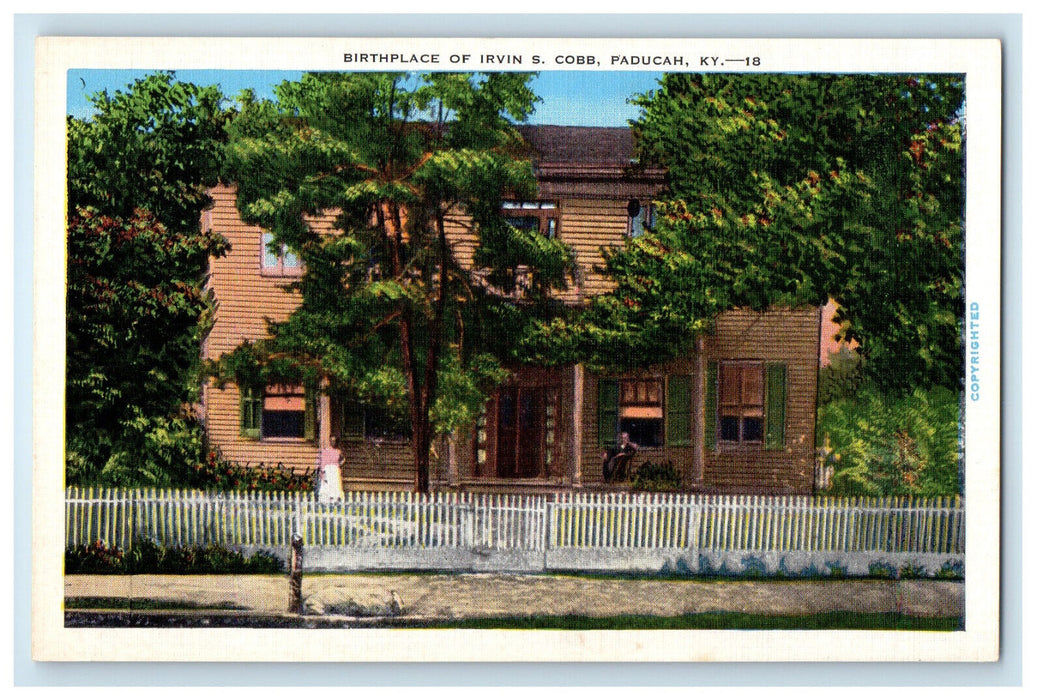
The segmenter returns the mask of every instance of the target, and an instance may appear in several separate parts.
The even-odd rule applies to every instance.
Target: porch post
[[[705,341],[701,336],[697,341],[695,349],[695,391],[693,411],[694,418],[693,435],[693,467],[689,476],[688,488],[695,490],[702,486],[704,473],[705,447],[704,433],[705,419]]]
[[[454,430],[450,435],[445,438],[447,445],[446,451],[447,455],[446,474],[447,485],[450,487],[455,487],[459,481],[458,474],[457,431]]]
[[[331,420],[330,401],[329,396],[325,393],[320,393],[318,410],[319,446],[321,451],[332,447],[331,432]]]
[[[571,439],[571,458],[569,466],[569,479],[573,487],[578,488],[582,486],[582,450],[584,385],[585,373],[582,364],[576,364],[573,368],[573,397]]]

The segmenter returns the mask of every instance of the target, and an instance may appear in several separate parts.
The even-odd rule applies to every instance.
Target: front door
[[[507,386],[498,390],[479,417],[476,435],[476,475],[481,476],[494,476],[506,479],[555,477],[561,475],[558,441],[559,403],[559,390],[551,386]]]
[[[503,390],[499,396],[497,431],[497,476],[504,478],[532,478],[540,475],[543,439],[540,422],[543,393],[541,389],[533,387],[511,387]]]

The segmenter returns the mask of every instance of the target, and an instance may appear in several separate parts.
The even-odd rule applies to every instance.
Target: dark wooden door
[[[510,387],[501,390],[498,403],[496,464],[497,476],[504,478],[528,478],[540,476],[543,441],[541,419],[543,415],[543,390],[535,387]]]

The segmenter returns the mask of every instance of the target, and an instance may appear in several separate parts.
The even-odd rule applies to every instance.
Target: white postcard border
[[[999,589],[1000,127],[1000,42],[991,40],[569,39],[382,39],[44,38],[37,40],[34,311],[33,656],[38,660],[157,661],[346,661],[992,661],[998,652]],[[764,71],[872,72],[877,71],[958,72],[967,73],[968,183],[967,222],[967,300],[980,305],[982,376],[980,399],[967,404],[967,498],[966,631],[949,633],[871,632],[737,632],[733,631],[515,632],[468,630],[194,630],[66,629],[63,625],[61,567],[63,546],[62,447],[60,435],[45,426],[63,425],[64,309],[64,204],[64,135],[66,100],[65,71],[70,68],[347,70],[359,67],[342,61],[344,52],[408,53],[437,51],[448,56],[494,52],[547,56],[597,56],[602,65],[539,65],[538,70],[612,70],[601,58],[635,53],[665,55],[758,55]],[[462,60],[437,70],[491,70]],[[381,69],[427,70],[436,67],[388,64]],[[706,66],[688,65],[679,70],[706,70]]]

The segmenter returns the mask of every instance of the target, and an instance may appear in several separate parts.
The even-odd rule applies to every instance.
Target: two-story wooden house
[[[810,493],[813,487],[816,395],[821,317],[818,307],[755,312],[735,309],[722,315],[694,352],[664,365],[622,375],[599,375],[580,365],[553,368],[523,367],[492,394],[473,428],[436,447],[432,481],[435,488],[510,491],[604,488],[604,450],[625,432],[636,446],[635,463],[671,461],[689,489],[717,492]],[[626,236],[640,236],[653,221],[652,200],[663,185],[663,172],[634,169],[632,135],[628,128],[529,126],[520,129],[533,148],[538,194],[532,201],[504,201],[503,213],[515,226],[533,228],[567,243],[575,252],[579,272],[566,297],[575,304],[609,289],[611,282],[594,271],[604,247],[622,244]],[[337,460],[344,488],[410,488],[415,480],[405,427],[378,413],[285,387],[253,388],[205,386],[201,410],[210,442],[229,461],[311,470]],[[213,190],[213,206],[204,212],[202,225],[223,234],[232,245],[228,256],[213,261],[209,283],[218,303],[215,323],[202,348],[205,358],[216,359],[245,341],[265,337],[267,319],[280,320],[292,312],[298,300],[283,287],[301,272],[300,261],[289,251],[269,250],[270,234],[239,219],[231,186]],[[465,229],[450,232],[455,256],[466,262],[476,243]],[[318,229],[332,226],[332,217],[311,222]]]

